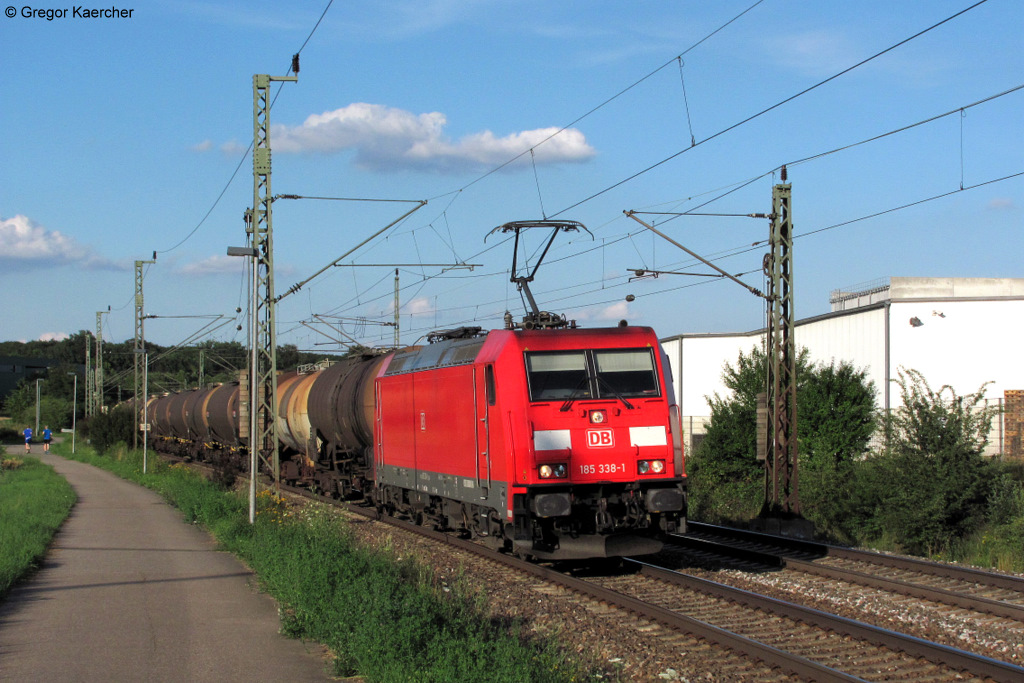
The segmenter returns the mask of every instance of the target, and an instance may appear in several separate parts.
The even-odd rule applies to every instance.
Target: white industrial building
[[[860,370],[865,368],[877,391],[876,404],[879,409],[894,408],[900,399],[899,387],[892,383],[901,367],[920,371],[934,391],[949,384],[959,396],[977,391],[986,381],[985,400],[1010,408],[994,421],[986,454],[1022,455],[1020,441],[1024,406],[1017,407],[1024,389],[1024,279],[893,277],[853,291],[834,291],[830,297],[832,312],[795,322],[796,347],[806,347],[814,364],[847,361]],[[720,379],[725,363],[735,366],[738,355],[764,343],[765,329],[745,333],[723,334],[685,334],[662,340],[662,346],[669,357],[689,448],[695,445],[703,433],[711,410],[706,396],[730,394]]]

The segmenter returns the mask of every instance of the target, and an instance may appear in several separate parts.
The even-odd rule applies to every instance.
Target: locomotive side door
[[[493,364],[487,364],[482,367],[478,366],[474,367],[474,390],[476,410],[476,446],[477,450],[476,467],[477,486],[490,488],[491,466],[491,413],[498,414],[492,409],[496,401],[496,391]]]

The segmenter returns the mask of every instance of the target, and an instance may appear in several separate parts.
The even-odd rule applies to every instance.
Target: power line
[[[219,204],[236,177],[239,171],[253,149],[251,141],[225,185],[214,201],[210,208],[198,223],[184,238],[174,245],[166,249],[157,251],[156,253],[168,253],[178,248],[192,237],[206,221]],[[306,46],[321,23],[334,0],[328,0],[327,4],[313,28],[295,55],[297,57]],[[278,91],[270,105],[271,110],[281,91],[280,85]],[[291,60],[287,74],[291,74],[294,60]]]
[[[988,1],[980,0],[978,2],[901,41],[819,82],[705,138],[647,167],[614,184],[579,201],[554,214],[552,217],[557,217],[642,175],[674,159],[691,150],[719,137],[784,105],[828,83],[913,40],[941,26]]]
[[[794,236],[794,240],[836,229],[931,202],[963,192],[1024,176],[1024,170],[1008,175],[967,186],[855,218],[799,234]],[[759,241],[752,246],[733,248],[723,255],[710,259],[717,261],[761,250]],[[448,323],[452,325],[467,324],[485,318],[497,318],[503,312],[495,308],[488,312]],[[711,284],[712,280],[703,281],[661,289],[637,297],[655,296],[698,285]],[[547,300],[553,303],[561,301],[572,301],[588,294],[596,293],[603,290],[595,288],[589,291],[570,294]],[[618,302],[619,298],[578,305],[582,309]],[[407,332],[419,332],[431,330],[430,326],[407,328]],[[436,309],[433,313],[458,310],[470,306],[462,306],[443,309]],[[492,306],[500,302],[496,300],[482,304],[475,304],[476,309],[482,306]],[[696,261],[676,262],[681,267],[694,265]],[[759,267],[737,274],[740,276],[759,271]],[[564,293],[564,286],[544,293]],[[624,283],[610,285],[611,288],[623,286]]]
[[[953,115],[959,114],[973,108],[1019,91],[1024,90],[1024,83],[1010,88],[998,93],[934,116],[861,140],[796,160],[786,162],[748,180],[728,186],[729,190],[685,212],[660,212],[671,217],[662,221],[659,225],[666,223],[682,216],[697,215],[696,210],[721,199],[755,182],[776,172],[784,166],[792,167],[816,160],[892,136]],[[961,177],[961,186],[963,181]]]
[[[570,128],[633,89],[672,64],[677,60],[699,46],[761,4],[765,0],[758,0],[744,10],[681,52],[639,79],[592,108],[572,121],[564,125],[550,135],[534,145],[473,180],[459,189],[439,196],[445,196],[454,192],[461,192],[501,170]]]

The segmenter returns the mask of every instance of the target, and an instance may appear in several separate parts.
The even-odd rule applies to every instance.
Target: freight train
[[[282,480],[311,486],[338,498],[363,500],[385,513],[456,531],[526,557],[547,561],[641,555],[659,551],[663,534],[686,530],[686,487],[680,423],[667,363],[653,330],[644,327],[624,326],[598,329],[507,329],[484,332],[475,327],[430,335],[428,344],[348,358],[319,371],[281,373],[278,380],[277,420]],[[150,399],[150,442],[155,449],[203,460],[245,462],[247,439],[239,424],[241,394],[238,382]]]

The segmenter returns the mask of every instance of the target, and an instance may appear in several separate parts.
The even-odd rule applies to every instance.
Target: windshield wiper
[[[609,382],[598,375],[597,379],[599,383],[608,389],[613,396],[621,401],[626,407],[626,408],[631,410],[635,408],[630,402],[617,391],[614,388]]]
[[[577,398],[577,395],[581,388],[591,380],[596,379],[599,384],[604,386],[614,397],[622,402],[627,408],[631,410],[635,408],[627,399],[614,389],[614,388],[609,382],[598,375],[597,377],[588,376],[582,379],[562,405],[559,411],[564,412],[570,410],[572,405]]]
[[[579,390],[585,385],[589,385],[592,378],[588,375],[583,378],[579,382],[562,405],[559,412],[565,412],[571,409],[572,404],[576,400]]]

